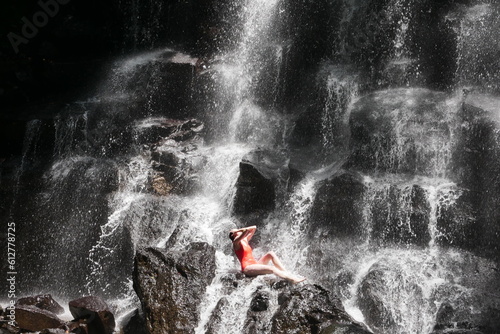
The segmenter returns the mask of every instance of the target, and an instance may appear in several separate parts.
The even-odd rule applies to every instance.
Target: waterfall
[[[198,4],[188,1],[169,4],[158,1],[119,0],[128,32],[124,43],[132,51],[113,62],[91,97],[66,105],[52,121],[29,121],[19,166],[15,171],[9,219],[19,221],[24,273],[20,286],[23,293],[51,292],[64,299],[93,294],[105,297],[115,310],[121,327],[130,313],[141,307],[131,280],[135,253],[149,246],[181,252],[194,242],[205,242],[215,248],[215,276],[200,299],[195,333],[248,333],[252,299],[257,292],[269,296],[269,306],[252,330],[272,334],[273,315],[280,309],[278,279],[270,274],[250,279],[239,275],[239,265],[227,236],[229,229],[256,224],[255,257],[274,250],[289,270],[337,295],[350,316],[367,325],[374,333],[441,333],[466,326],[495,326],[493,317],[498,309],[497,283],[499,262],[494,256],[498,231],[496,203],[498,199],[498,101],[496,97],[472,99],[467,96],[476,92],[498,94],[498,33],[486,27],[498,27],[498,6],[492,3],[442,5],[432,1],[392,0],[382,2],[356,0],[297,2],[274,0],[246,0],[209,5],[209,19],[200,24],[217,45],[207,50],[199,46],[186,14]],[[265,206],[236,211],[245,163],[255,169],[245,191],[256,191],[253,177],[265,179],[269,192],[255,195],[273,201]],[[50,132],[51,142],[43,168],[28,180],[39,161],[42,131]],[[438,36],[450,36],[452,30],[457,38],[447,42],[431,35],[429,45],[422,43],[419,28],[443,29]],[[425,68],[435,60],[452,60],[453,78],[439,66]],[[450,54],[435,56],[437,42],[446,43]],[[454,83],[443,91],[443,82]],[[35,183],[31,194],[25,190]],[[263,161],[250,161],[257,156]]]
[[[87,113],[85,112],[82,114],[69,114],[65,120],[62,116],[55,120],[55,138],[54,157],[64,157],[76,153],[80,150],[85,151],[87,143]]]
[[[495,27],[499,26],[500,22],[498,19],[498,8],[492,4],[486,3],[478,3],[459,14],[455,13],[448,15],[447,18],[453,26],[457,34],[457,51],[458,57],[457,61],[456,74],[458,85],[462,87],[484,90],[494,92],[498,92],[498,82],[495,77],[499,66],[492,60],[499,51],[496,45],[496,38]]]
[[[321,143],[324,156],[329,156],[339,148],[345,148],[349,134],[347,128],[349,113],[349,108],[351,104],[355,99],[358,93],[358,84],[356,76],[348,72],[343,66],[327,65],[324,70],[326,78],[326,95],[321,118]]]
[[[39,141],[39,137],[41,132],[41,128],[42,122],[39,120],[34,120],[27,123],[25,132],[25,136],[23,144],[22,155],[20,166],[17,170],[15,177],[15,193],[13,198],[14,202],[19,189],[21,178],[28,164],[36,163],[37,155],[37,148]]]
[[[224,93],[219,99],[229,104],[231,109],[229,117],[228,136],[230,141],[241,141],[267,145],[280,137],[278,130],[282,125],[282,121],[272,111],[267,109],[258,101],[257,90],[264,86],[271,90],[266,92],[267,96],[276,96],[278,87],[277,82],[279,74],[270,83],[266,82],[265,71],[279,72],[282,59],[282,47],[274,41],[272,29],[275,21],[273,20],[279,1],[262,1],[248,1],[240,14],[242,27],[241,36],[238,36],[238,43],[236,49],[223,56],[225,63],[222,67],[224,78],[222,93]],[[267,60],[263,57],[272,57]]]

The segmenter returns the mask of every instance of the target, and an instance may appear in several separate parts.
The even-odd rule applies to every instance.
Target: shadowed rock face
[[[134,277],[134,288],[140,298],[145,316],[148,333],[154,334],[193,333],[199,318],[199,312],[198,307],[204,295],[206,287],[210,284],[215,274],[215,248],[205,243],[192,243],[183,251],[173,251],[151,248],[143,249],[138,251],[135,258]]]
[[[440,176],[444,171],[440,170],[438,162],[446,151],[445,144],[450,141],[450,108],[446,105],[447,94],[432,91],[425,89],[394,89],[373,93],[362,98],[354,104],[350,118],[351,140],[351,153],[346,166],[367,172],[379,172],[402,173],[433,176]]]
[[[293,286],[284,281],[277,281],[268,286],[264,285],[258,286],[252,294],[249,307],[246,313],[246,317],[241,329],[243,334],[257,334],[265,332],[280,334],[306,334],[315,333],[332,334],[336,333],[363,334],[370,333],[367,329],[353,320],[345,311],[339,299],[335,297],[322,287],[318,285],[308,284],[301,284],[297,286]],[[211,317],[205,328],[207,333],[215,334],[220,332],[224,309],[229,307],[230,314],[234,314],[231,297],[222,297],[218,302],[212,313]],[[240,278],[234,278],[235,285],[248,283],[247,279]],[[237,319],[229,319],[233,321]]]
[[[357,173],[343,171],[328,180],[324,181],[317,192],[311,213],[312,228],[311,234],[318,230],[326,231],[329,234],[344,237],[351,237],[362,236],[363,222],[361,209],[363,202],[363,196],[366,188],[362,177]]]
[[[71,313],[75,319],[86,319],[86,323],[88,324],[89,332],[94,332],[97,334],[113,334],[116,325],[114,316],[109,307],[102,299],[92,296],[87,296],[74,300],[69,303],[69,308]]]
[[[274,209],[280,199],[282,199],[282,194],[285,189],[289,178],[290,172],[288,164],[289,160],[282,152],[277,152],[270,150],[257,149],[245,156],[240,163],[240,173],[236,185],[236,192],[233,209],[235,214],[243,215],[262,212],[267,212]]]
[[[19,305],[15,307],[16,319],[19,328],[30,331],[38,331],[42,330],[46,328],[56,328],[62,325],[63,321],[58,318],[55,314],[49,311],[41,309],[35,306],[31,305]]]
[[[447,212],[443,224],[443,230],[451,232],[448,242],[456,242],[485,255],[499,259],[500,229],[500,209],[498,205],[500,198],[500,151],[499,147],[500,139],[500,119],[497,114],[500,107],[500,100],[496,97],[478,94],[470,94],[465,99],[461,113],[461,123],[460,130],[457,134],[458,138],[452,158],[452,169],[453,177],[459,185],[465,189],[461,199],[461,213],[453,215]],[[453,230],[451,222],[456,222],[458,229]]]
[[[360,333],[369,333],[361,326],[356,324],[348,314],[344,310],[340,300],[332,297],[328,291],[317,285],[304,285],[287,289],[279,295],[278,300],[280,306],[272,318],[272,327],[271,332],[276,334],[295,333],[299,334],[306,333],[335,333],[334,327],[341,327],[343,325],[358,329]]]
[[[16,305],[32,305],[37,307],[54,313],[55,314],[60,314],[64,312],[64,308],[55,301],[49,293],[45,295],[40,295],[21,298],[17,300]]]

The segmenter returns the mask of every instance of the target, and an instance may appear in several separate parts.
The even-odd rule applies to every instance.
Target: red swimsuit
[[[240,248],[237,250],[235,250],[236,255],[241,263],[241,268],[243,272],[247,266],[252,264],[256,264],[258,263],[254,258],[252,253],[252,249],[246,240],[242,240],[240,243]]]

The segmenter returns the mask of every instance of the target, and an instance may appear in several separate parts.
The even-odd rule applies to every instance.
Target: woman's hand
[[[254,225],[252,226],[246,227],[238,229],[233,229],[229,231],[233,233],[240,232],[244,232],[248,230],[254,229],[254,231],[257,227]]]

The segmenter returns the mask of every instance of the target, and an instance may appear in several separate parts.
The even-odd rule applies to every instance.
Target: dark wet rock
[[[315,101],[317,97],[316,72],[317,64],[331,55],[327,50],[334,46],[336,36],[330,32],[337,31],[342,18],[340,14],[343,9],[339,9],[339,3],[328,1],[316,1],[312,2],[296,1],[290,1],[282,5],[283,19],[275,20],[283,25],[273,29],[274,33],[283,32],[282,40],[286,40],[290,43],[283,55],[282,68],[280,74],[283,78],[279,93],[282,97],[281,102],[290,110],[296,108],[300,103]]]
[[[167,151],[153,151],[151,160],[159,164],[162,164],[168,166],[174,167],[178,165],[179,163],[179,159],[175,154],[175,153]]]
[[[197,110],[191,98],[193,90],[192,82],[195,76],[195,67],[196,59],[172,51],[164,50],[166,52],[160,53],[149,61],[134,66],[133,70],[129,68],[122,72],[115,75],[116,81],[110,84],[113,93],[120,92],[127,92],[128,97],[127,102],[135,104],[136,108],[130,109],[129,114],[135,119],[139,119],[147,117],[161,117],[165,115],[172,118],[185,118],[196,117]],[[173,61],[174,57],[184,58],[186,61]]]
[[[289,175],[288,190],[289,192],[293,191],[294,187],[305,177],[307,173],[299,168],[300,167],[290,165],[289,168]]]
[[[500,91],[500,85],[495,74],[500,72],[500,67],[496,59],[500,53],[500,48],[498,44],[496,32],[500,27],[500,7],[498,2],[492,2],[487,4],[475,6],[474,5],[456,6],[450,13],[446,15],[446,24],[454,30],[459,48],[459,60],[456,61],[457,67],[456,72],[454,77],[459,79],[459,87],[470,87],[477,88],[481,91],[492,92],[498,94]]]
[[[363,277],[357,290],[357,303],[360,310],[363,313],[365,324],[375,332],[379,333],[397,333],[404,332],[408,327],[399,320],[410,314],[419,314],[420,309],[426,302],[425,292],[416,279],[410,274],[408,274],[409,270],[403,265],[394,265],[394,262],[390,261],[386,263],[376,263],[369,270],[367,274]],[[436,293],[436,295],[443,295],[448,292],[452,297],[457,290],[448,291],[443,288],[443,292]],[[397,306],[400,302],[406,305],[405,309],[401,309]],[[414,263],[419,267],[420,263]]]
[[[275,206],[275,190],[273,181],[266,178],[252,165],[246,162],[240,162],[240,175],[237,182],[237,192],[234,201],[233,211],[237,214],[249,214],[259,210],[266,211],[272,210]]]
[[[318,333],[333,325],[352,325],[357,326],[351,318],[345,311],[339,299],[332,297],[328,291],[317,285],[302,285],[304,286],[292,287],[282,293],[280,306],[272,318],[272,333],[280,334],[281,333]],[[360,331],[360,333],[369,333],[366,331]]]
[[[474,297],[463,300],[460,297],[452,303],[446,302],[440,305],[436,315],[436,319],[433,334],[456,333],[482,333],[486,334],[491,333],[498,333],[500,329],[500,308],[497,303],[487,291],[480,297]],[[483,283],[478,281],[473,283],[475,289],[494,289],[499,283],[494,283],[487,287],[481,286]],[[484,271],[479,264],[475,271],[475,275],[481,275]],[[481,310],[479,311],[471,312],[471,310]],[[450,289],[453,293],[457,292]]]
[[[358,237],[362,236],[362,218],[363,196],[366,189],[362,176],[354,172],[340,171],[329,179],[324,181],[319,188],[313,203],[311,213],[311,234],[319,230],[338,237]]]
[[[169,333],[192,333],[199,320],[198,307],[207,287],[215,276],[215,249],[206,243],[192,243],[184,250],[178,251],[149,248],[139,250],[136,255],[134,269],[134,288],[138,295],[145,315],[147,329],[150,334]]]
[[[394,330],[396,326],[395,320],[389,309],[384,306],[384,294],[387,292],[383,285],[386,278],[384,269],[374,269],[365,277],[359,289],[358,304],[365,317],[366,324],[376,331],[383,332],[390,332]]]
[[[74,320],[66,324],[64,327],[69,333],[82,334],[92,334],[94,333],[90,332],[91,328],[90,329],[88,322],[87,324],[87,319],[81,319],[77,320]]]
[[[270,292],[260,287],[253,293],[252,299],[250,303],[250,308],[248,309],[246,319],[244,325],[244,334],[256,334],[269,331],[269,327],[271,323],[272,314],[268,312],[270,301]]]
[[[122,321],[123,334],[147,334],[146,327],[146,323],[144,317],[144,315],[138,310],[134,310],[136,311],[131,312],[131,314],[124,319]]]
[[[44,330],[39,333],[41,334],[67,334],[67,333],[66,329],[58,328],[52,328],[50,329],[44,329]]]
[[[327,327],[322,330],[319,334],[364,334],[373,333],[365,328],[365,327],[358,324],[335,324]]]
[[[138,124],[138,144],[155,144],[167,139],[171,139],[179,142],[191,139],[200,134],[204,128],[203,123],[195,119],[179,120],[181,119],[170,119],[165,118],[161,119],[148,120]],[[159,160],[159,156],[154,156],[152,160]]]
[[[450,106],[446,104],[447,94],[424,89],[401,89],[379,91],[363,97],[354,103],[350,116],[351,142],[351,154],[345,166],[368,172],[380,172],[403,173],[433,176],[442,174],[445,166],[440,166],[441,155],[447,150],[444,144],[449,143],[451,130],[450,125]]]
[[[218,302],[211,315],[206,327],[206,334],[215,334],[220,333],[221,327],[221,323],[223,315],[223,309],[227,307],[229,303],[226,297],[222,297]]]
[[[259,292],[255,293],[250,305],[250,310],[254,312],[259,312],[266,311],[269,307],[269,295],[263,292],[257,291]]]
[[[296,119],[292,130],[289,139],[290,144],[294,147],[306,147],[312,145],[317,145],[321,139],[321,116],[319,112],[315,109],[310,108],[299,114]]]
[[[373,191],[371,202],[366,203],[370,208],[372,223],[372,239],[381,244],[393,243],[398,244],[412,244],[422,246],[427,245],[431,239],[428,228],[430,209],[426,192],[420,185],[396,184],[389,184],[379,189]]]
[[[436,315],[436,323],[440,324],[447,323],[451,323],[454,313],[454,308],[448,303],[443,303],[440,307]]]
[[[240,173],[236,185],[236,193],[233,204],[234,213],[239,214],[249,214],[259,212],[266,212],[274,208],[281,194],[285,191],[289,176],[288,159],[282,152],[276,152],[268,150],[258,149],[246,155],[240,163]]]
[[[63,325],[63,321],[57,317],[54,313],[44,310],[32,305],[17,305],[15,309],[16,315],[16,321],[19,327],[24,330],[33,331],[40,331],[47,328],[57,328],[62,325]]]
[[[17,334],[20,332],[20,328],[16,326],[11,326],[11,324],[7,321],[2,321],[4,322],[0,322],[0,334]]]
[[[464,204],[470,207],[469,213],[459,225],[466,229],[471,228],[475,229],[469,246],[473,247],[474,251],[489,257],[499,258],[500,251],[500,225],[496,223],[500,220],[500,208],[497,204],[500,200],[500,151],[499,147],[500,139],[500,120],[497,115],[500,107],[500,101],[498,97],[470,93],[466,95],[461,114],[462,121],[457,135],[458,139],[452,157],[452,167],[453,177],[460,186],[466,189]]]
[[[153,159],[152,166],[153,170],[149,176],[149,184],[152,192],[160,196],[166,196],[170,194],[184,195],[192,193],[199,186],[199,173],[201,168],[205,163],[205,158],[197,155],[195,152],[180,152],[177,147],[173,148],[167,146],[162,146],[162,150],[168,151],[155,151],[161,158],[158,160],[166,162],[158,162]]]
[[[226,292],[226,294],[230,294],[233,290],[239,287],[241,283],[248,279],[241,271],[242,270],[233,270],[235,271],[224,273],[220,279],[220,280]]]
[[[349,59],[360,68],[361,72],[360,78],[367,89],[374,89],[390,86],[402,87],[410,85],[430,87],[441,89],[449,88],[454,82],[457,59],[457,28],[453,29],[443,18],[443,14],[448,12],[451,1],[437,2],[425,0],[417,2],[405,2],[404,7],[396,7],[390,2],[368,1],[354,4],[348,3],[343,3],[343,8],[351,13],[348,20],[343,21],[337,31],[344,31],[348,32],[336,41],[339,56]],[[400,54],[402,45],[392,43],[399,38],[400,24],[403,21],[407,22],[403,44],[404,54]]]
[[[457,322],[450,321],[453,316],[454,311],[452,306],[446,303],[440,306],[436,320],[436,324],[433,330],[430,334],[449,334],[447,333],[456,334],[481,334],[494,333],[497,331],[491,331],[491,328],[486,329],[477,327],[473,324],[467,321],[463,321]]]
[[[151,163],[153,170],[149,177],[150,190],[154,193],[161,196],[166,196],[170,194],[188,194],[196,188],[198,183],[198,178],[197,173],[204,164],[206,160],[201,156],[196,154],[197,146],[202,141],[200,134],[204,126],[202,123],[195,119],[187,120],[157,119],[159,120],[148,120],[146,124],[139,125],[139,131],[143,137],[142,141],[155,144],[151,146]]]
[[[448,194],[448,198],[442,198],[438,205],[439,215],[437,218],[437,226],[438,234],[436,238],[437,242],[441,245],[449,247],[455,247],[466,250],[475,251],[478,246],[482,245],[481,236],[482,230],[477,228],[478,220],[478,215],[473,204],[478,194],[463,188],[458,188],[452,193]]]
[[[489,332],[485,332],[474,329],[457,328],[455,324],[450,324],[449,328],[448,328],[441,330],[435,330],[430,333],[431,334],[486,334]]]
[[[87,296],[69,302],[69,308],[71,313],[75,319],[86,319],[90,333],[101,334],[112,334],[115,328],[115,318],[108,305],[103,300],[98,297],[92,296]]]
[[[64,313],[64,308],[53,299],[53,297],[49,294],[42,295],[32,296],[21,298],[17,300],[16,305],[32,305],[37,307],[51,312],[55,314],[60,314]]]

